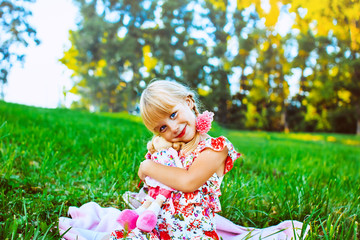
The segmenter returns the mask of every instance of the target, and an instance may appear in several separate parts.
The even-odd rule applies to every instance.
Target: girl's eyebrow
[[[177,105],[173,107],[171,112],[170,115],[173,113],[178,111],[179,106]]]

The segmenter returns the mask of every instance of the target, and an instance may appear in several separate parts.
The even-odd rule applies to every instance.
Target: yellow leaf
[[[90,66],[95,66],[94,76],[99,77],[103,76],[104,74],[104,69],[107,65],[107,63],[105,59],[102,59],[100,60],[96,63],[92,62],[91,61]]]
[[[127,68],[127,67],[131,66],[131,62],[128,60],[126,60],[124,64],[124,67]]]
[[[145,55],[149,55],[151,52],[150,45],[145,45],[143,48],[143,53],[144,57]]]
[[[106,60],[102,59],[98,61],[98,67],[103,68],[107,65]]]
[[[292,66],[290,64],[286,63],[282,65],[284,74],[286,74],[290,73],[290,72],[292,68],[291,69]]]
[[[223,0],[209,0],[209,2],[213,5],[216,10],[226,11],[226,5],[227,1]]]
[[[270,96],[270,100],[273,101],[277,100],[276,99],[276,96],[273,92]]]
[[[78,94],[78,88],[79,87],[76,86],[72,87],[69,91],[69,92],[74,94]]]
[[[252,0],[237,0],[237,7],[240,11],[241,10],[248,7],[252,4]]]
[[[86,81],[87,80],[83,79],[77,84],[79,87],[86,87]]]
[[[318,115],[317,111],[315,107],[311,105],[307,105],[307,112],[305,116],[305,120],[307,121],[315,119],[319,116]]]
[[[290,92],[290,90],[288,86],[285,87],[284,85],[284,90],[283,88],[285,98],[287,98],[289,96]]]
[[[360,30],[356,25],[355,20],[354,22],[350,24],[351,40],[351,49],[356,51],[359,50],[360,46]]]
[[[144,65],[147,69],[148,73],[149,72],[157,65],[157,59],[152,57],[150,45],[145,45],[143,48],[144,64]]]
[[[124,82],[120,82],[116,88],[115,91],[118,92],[124,88],[125,86],[126,88],[126,83]]]
[[[261,45],[260,47],[262,51],[267,51],[270,45],[268,41],[266,41],[262,44]]]
[[[323,86],[323,83],[321,81],[317,80],[314,81],[314,86],[319,88]]]
[[[318,22],[317,29],[317,35],[322,36],[327,36],[329,31],[329,25],[328,21],[324,18],[323,18]]]
[[[338,97],[343,101],[347,103],[350,103],[351,99],[350,100],[351,96],[351,92],[350,92],[346,90],[341,90],[336,93],[338,93]]]
[[[248,51],[244,49],[240,49],[239,51],[239,55],[245,56],[249,55],[249,52]]]
[[[99,77],[104,76],[104,73],[102,68],[97,68],[95,72],[94,71],[94,76]]]
[[[277,0],[270,0],[271,9],[270,12],[266,15],[266,19],[265,24],[267,27],[275,26],[278,20],[279,14],[280,16],[280,11],[278,6],[277,5]]]
[[[337,76],[337,75],[339,71],[339,70],[338,66],[335,66],[329,70],[329,75],[333,77]]]
[[[224,63],[224,70],[229,71],[231,68],[231,63],[227,61],[227,62]]]
[[[254,81],[253,81],[255,86],[259,87],[264,85],[264,82],[262,80],[258,79],[254,79]]]

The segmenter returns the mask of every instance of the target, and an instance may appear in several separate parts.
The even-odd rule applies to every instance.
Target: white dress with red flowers
[[[153,231],[149,233],[143,232],[136,228],[126,235],[123,230],[113,231],[111,239],[141,239],[184,239],[188,240],[205,239],[220,239],[215,231],[216,228],[214,219],[215,213],[221,210],[219,198],[221,194],[220,188],[221,180],[216,173],[210,177],[204,185],[194,192],[190,193],[185,193],[178,191],[173,191],[170,198],[165,201],[158,217],[157,225]],[[236,152],[232,144],[224,136],[216,138],[208,138],[200,142],[196,149],[185,157],[180,158],[184,167],[188,169],[202,151],[209,148],[215,151],[222,151],[226,146],[228,150],[228,155],[226,160],[224,173],[227,173],[233,166],[235,160],[240,157],[240,153]]]
[[[149,151],[146,156],[145,155],[146,159],[150,159],[155,162],[159,163],[163,165],[175,167],[183,168],[183,166],[177,152],[174,148],[170,147],[170,148],[163,150],[157,151],[152,154],[151,155]],[[146,176],[145,181],[145,183],[150,187],[154,187],[152,188],[158,187],[171,191],[175,190],[163,184],[152,178]]]

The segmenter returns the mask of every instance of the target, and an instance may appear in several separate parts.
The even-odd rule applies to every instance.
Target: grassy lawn
[[[112,206],[121,209],[126,207],[120,195],[127,190],[138,191],[137,169],[146,151],[146,143],[151,137],[139,118],[124,113],[114,114],[94,114],[64,109],[44,109],[0,102],[0,239],[60,239],[56,229],[58,216],[65,216],[69,206],[79,206],[90,201],[94,201],[105,207]],[[360,137],[337,134],[277,133],[242,131],[224,129],[215,124],[211,132],[212,136],[224,135],[232,141],[238,151],[243,153],[244,157],[237,161],[233,170],[228,173],[222,185],[222,215],[241,225],[261,228],[277,224],[283,220],[294,219],[310,224],[311,230],[307,239],[360,239]]]

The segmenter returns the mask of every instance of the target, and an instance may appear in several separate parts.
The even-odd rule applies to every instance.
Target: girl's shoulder
[[[225,147],[232,149],[234,149],[234,147],[232,143],[225,137],[224,136],[220,136],[215,138],[208,135],[209,136],[199,142],[198,149],[200,152],[207,148],[209,148],[215,151],[222,151]]]

